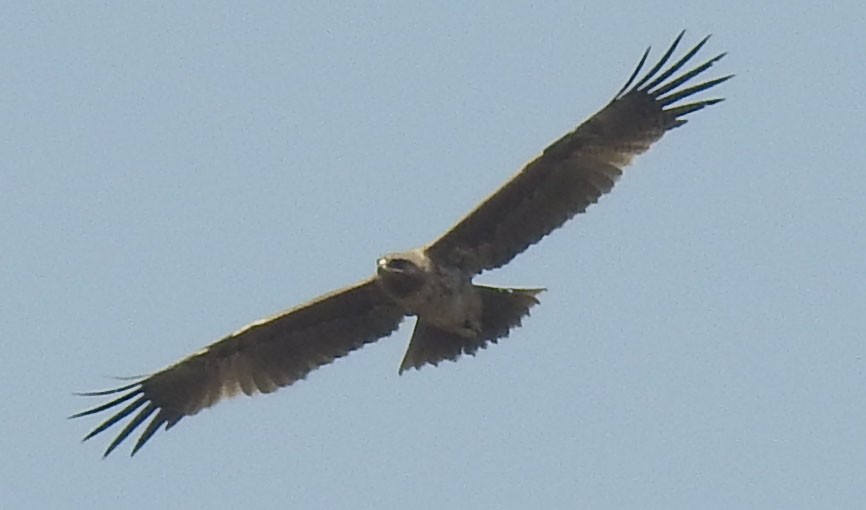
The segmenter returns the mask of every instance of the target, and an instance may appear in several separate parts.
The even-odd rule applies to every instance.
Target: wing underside
[[[625,168],[634,157],[644,152],[666,132],[685,123],[685,116],[722,100],[704,99],[687,102],[693,95],[711,88],[730,78],[726,76],[692,84],[693,80],[725,56],[720,54],[677,76],[707,42],[708,36],[672,64],[668,64],[685,33],[681,33],[656,64],[638,80],[639,75],[649,55],[649,48],[644,54],[628,81],[611,102],[585,122],[547,148],[501,188],[477,207],[440,238],[427,247],[427,254],[435,260],[455,265],[473,274],[502,266],[575,215],[584,211],[611,190]]]
[[[106,391],[82,394],[89,396],[114,396],[114,400],[71,416],[80,417],[109,411],[115,412],[83,439],[90,439],[130,416],[129,420],[105,451],[106,456],[136,430],[147,422],[132,450],[133,455],[162,427],[169,429],[185,417],[239,394],[269,393],[307,377],[310,372],[394,331],[402,320],[403,314],[382,292],[373,279],[324,296],[311,302],[268,319],[256,322],[163,370],[121,387]]]

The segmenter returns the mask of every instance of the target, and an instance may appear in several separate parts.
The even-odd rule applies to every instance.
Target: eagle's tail
[[[475,287],[480,293],[482,301],[481,338],[494,342],[498,339],[508,336],[510,329],[519,326],[523,317],[528,316],[530,308],[540,302],[535,296],[547,289],[542,288],[526,289],[513,289],[475,285]]]
[[[510,330],[520,325],[522,318],[529,315],[529,309],[540,302],[535,296],[546,289],[541,288],[527,289],[511,289],[476,285],[475,288],[479,291],[482,303],[482,310],[479,334],[468,336],[463,332],[456,332],[445,330],[430,324],[419,318],[416,325],[410,344],[399,370],[400,373],[410,368],[419,368],[425,364],[437,365],[441,361],[446,359],[454,361],[462,354],[473,355],[480,348],[485,348],[488,342],[496,343],[498,339],[508,336]]]

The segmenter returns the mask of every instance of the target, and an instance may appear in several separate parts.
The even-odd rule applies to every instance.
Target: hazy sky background
[[[865,9],[860,2],[659,2],[484,3],[446,7],[385,1],[376,7],[205,2],[158,5],[6,2],[0,11],[0,325],[3,419],[0,423],[0,502],[4,508],[593,508],[861,508],[866,498],[866,65]],[[131,461],[128,443],[103,462],[100,457],[111,436],[78,442],[100,419],[66,420],[68,415],[102,401],[72,396],[72,392],[113,387],[114,377],[152,372],[250,322],[371,275],[378,255],[415,246],[436,237],[547,145],[604,105],[626,80],[647,44],[659,54],[684,27],[686,48],[713,32],[703,57],[729,51],[711,75],[738,74],[716,92],[729,100],[694,116],[633,165],[610,196],[502,270],[482,276],[483,283],[549,287],[524,327],[479,356],[397,376],[413,320],[392,335],[273,395],[229,401],[160,433]]]

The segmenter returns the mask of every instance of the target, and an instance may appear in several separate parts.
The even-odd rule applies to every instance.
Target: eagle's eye
[[[392,258],[387,261],[387,265],[389,269],[400,271],[404,271],[411,268],[413,265],[411,262],[405,259],[397,258]]]

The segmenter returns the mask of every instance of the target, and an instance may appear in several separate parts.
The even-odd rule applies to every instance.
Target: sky
[[[860,508],[866,497],[866,116],[865,6],[844,0],[825,10],[813,2],[612,2],[502,3],[343,3],[185,2],[181,3],[7,2],[0,12],[0,240],[0,381],[5,389],[0,427],[0,500],[6,508],[234,508],[239,507],[362,508]],[[728,100],[694,115],[630,167],[612,193],[506,267],[480,276],[480,283],[549,288],[525,324],[496,346],[458,362],[396,374],[414,323],[272,395],[230,400],[158,434],[132,459],[127,444],[103,461],[110,434],[79,442],[101,419],[66,417],[102,401],[72,394],[116,386],[115,377],[153,372],[251,322],[372,275],[378,256],[423,244],[439,235],[550,143],[602,107],[622,85],[648,44],[658,56],[686,28],[685,48],[712,32],[702,57],[730,52],[709,75],[737,74],[707,96]]]

